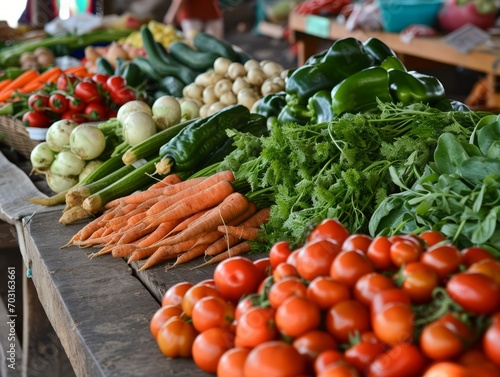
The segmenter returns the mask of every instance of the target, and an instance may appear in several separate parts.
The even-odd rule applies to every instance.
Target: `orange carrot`
[[[126,257],[130,255],[136,250],[137,250],[137,245],[133,244],[125,244],[121,245],[117,245],[112,248],[112,252],[111,252],[113,257],[118,257],[122,258]]]
[[[53,67],[40,74],[40,75],[20,88],[19,91],[22,93],[30,93],[35,91],[43,87],[47,83],[51,83],[55,81],[63,72],[60,67]]]
[[[148,190],[154,190],[160,188],[164,188],[169,185],[180,183],[183,179],[177,174],[173,173],[166,176],[161,180],[149,187]]]
[[[179,223],[176,227],[172,229],[168,235],[172,235],[180,232],[186,229],[189,225],[190,224],[195,221],[202,216],[207,212],[211,210],[213,208],[209,208],[198,212],[188,217]]]
[[[250,240],[255,240],[259,232],[260,232],[260,228],[253,227],[239,226],[222,225],[217,228],[219,232],[229,236],[230,235],[235,237],[239,239]]]
[[[141,260],[150,256],[156,251],[160,248],[158,247],[148,247],[144,248],[136,249],[130,256],[127,261],[128,265],[134,261]]]
[[[162,246],[156,249],[152,255],[148,258],[146,262],[138,271],[142,271],[178,255],[179,254],[188,250],[191,249],[196,242],[196,239],[192,239],[184,242],[173,245],[168,245]]]
[[[38,71],[34,69],[30,69],[22,73],[21,75],[14,79],[0,92],[0,102],[3,102],[10,98],[14,91],[20,88],[38,77],[39,75]]]
[[[141,248],[149,246],[160,240],[166,236],[169,232],[179,224],[178,219],[173,221],[165,222],[162,223],[151,233],[142,241],[136,245]]]
[[[216,255],[206,262],[202,264],[193,268],[198,268],[220,262],[231,257],[232,257],[244,254],[250,251],[251,249],[250,243],[247,240],[242,242],[238,243],[227,250],[223,252]]]
[[[178,255],[176,260],[174,264],[171,265],[166,267],[165,270],[167,270],[176,266],[190,261],[198,257],[203,255],[206,248],[206,244],[201,244],[196,246],[191,249],[186,251],[181,254]]]
[[[89,73],[87,69],[83,66],[73,66],[75,67],[70,67],[65,69],[64,72],[66,74],[73,74],[77,76],[80,76],[87,77]]]
[[[132,243],[154,231],[155,228],[149,227],[145,223],[141,222],[141,223],[136,224],[129,228],[122,228],[120,234],[119,233],[120,239],[115,243],[118,245]]]
[[[0,92],[6,87],[14,80],[10,79],[5,79],[0,82]]]

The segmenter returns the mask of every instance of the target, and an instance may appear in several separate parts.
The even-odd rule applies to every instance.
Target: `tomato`
[[[459,357],[458,362],[462,365],[466,367],[471,376],[492,377],[496,377],[500,376],[500,367],[494,363],[480,350],[472,348],[472,349],[467,350]]]
[[[116,118],[117,116],[118,110],[114,108],[108,108],[106,116],[106,119]]]
[[[258,259],[253,262],[259,272],[260,277],[259,278],[259,282],[260,282],[265,279],[265,278],[271,274],[271,269],[270,258],[268,257],[264,257]]]
[[[61,114],[65,112],[68,108],[68,101],[64,94],[58,93],[54,93],[49,96],[49,102],[48,100],[50,110],[54,113],[59,114]]]
[[[67,98],[68,110],[74,111],[77,112],[82,112],[85,110],[86,104],[83,100],[77,97],[68,96]]]
[[[419,237],[426,243],[427,247],[430,247],[435,245],[446,240],[446,238],[442,232],[434,230],[428,230],[419,234]]]
[[[467,267],[471,266],[471,265],[484,259],[489,259],[494,260],[494,256],[482,247],[473,246],[471,247],[462,249],[460,252],[462,256],[462,263]]]
[[[352,234],[343,242],[342,246],[342,250],[357,250],[361,251],[366,254],[374,238],[366,234],[361,234],[355,233],[357,234]]]
[[[215,288],[211,286],[207,285],[197,285],[199,284],[193,286],[187,290],[182,298],[181,306],[184,312],[188,317],[192,316],[193,309],[196,302],[205,297],[212,296],[222,297],[220,292]]]
[[[491,278],[498,284],[500,284],[500,262],[493,259],[484,259],[471,265],[467,270],[469,272],[475,272],[483,274]]]
[[[305,297],[299,296],[291,296],[284,300],[280,306],[276,310],[275,319],[276,327],[281,334],[291,337],[298,337],[309,331],[317,329],[319,327],[321,319],[321,313],[319,307]]]
[[[182,303],[182,299],[185,294],[189,288],[191,288],[194,284],[190,282],[184,281],[186,282],[180,282],[173,285],[168,288],[167,291],[163,294],[162,299],[161,305],[163,306],[172,305],[176,305],[180,307]]]
[[[72,120],[79,124],[86,122],[87,120],[86,116],[82,113],[77,111],[69,110],[67,111],[61,115],[61,119],[65,119]]]
[[[373,272],[364,275],[358,279],[354,287],[354,297],[359,301],[363,303],[369,307],[374,296],[379,292],[383,290],[394,288],[396,287],[394,281],[388,277],[377,272]]]
[[[415,262],[407,264],[403,267],[398,275],[398,279],[402,280],[401,288],[410,296],[412,302],[418,304],[426,303],[432,300],[432,295],[433,291],[439,284],[439,279],[436,271],[430,267],[420,262]]]
[[[195,284],[196,285],[206,285],[211,287],[216,288],[215,282],[214,280],[209,278],[210,279],[205,279]]]
[[[91,81],[82,81],[76,84],[74,94],[77,97],[81,99],[88,104],[95,102],[102,102],[102,96],[99,91],[96,83],[90,80]]]
[[[349,237],[350,233],[338,220],[334,219],[325,219],[318,225],[314,227],[312,231],[308,234],[307,241],[309,242],[316,239],[322,239],[329,238],[335,240],[340,246]]]
[[[336,362],[329,365],[322,373],[317,376],[319,377],[359,377],[359,375],[354,367],[353,367],[344,361],[341,360]]]
[[[390,248],[390,257],[393,264],[398,267],[401,267],[402,265],[418,261],[420,257],[421,252],[416,244],[410,241],[404,240],[400,240],[393,242]]]
[[[449,275],[457,271],[462,261],[462,258],[459,250],[451,242],[446,244],[437,244],[427,249],[422,255],[421,262],[434,269],[437,273],[440,279],[445,279]]]
[[[100,85],[103,90],[108,91],[109,89],[107,85],[107,80],[108,80],[110,76],[105,74],[95,74],[92,76],[92,80],[98,84]]]
[[[371,305],[371,312],[373,316],[378,313],[388,304],[397,302],[409,306],[411,305],[411,300],[409,294],[403,290],[399,288],[390,289],[384,290],[378,293],[373,297]]]
[[[361,252],[356,250],[344,250],[335,259],[331,265],[330,272],[330,277],[343,283],[350,287],[354,287],[355,283],[361,276],[374,271],[373,266],[367,256]]]
[[[378,236],[373,239],[368,248],[366,253],[369,260],[370,260],[377,270],[383,270],[381,271],[391,270],[395,268],[392,262],[390,255],[390,248],[392,244],[388,237],[384,236]]]
[[[286,262],[287,263],[293,265],[295,268],[296,264],[296,259],[300,250],[300,248],[298,249],[293,250],[291,254],[287,257]]]
[[[500,366],[500,321],[495,319],[488,328],[484,334],[482,340],[483,348],[486,356],[498,366]]]
[[[182,309],[178,306],[161,306],[155,313],[152,318],[150,322],[150,330],[155,340],[161,327],[166,321],[173,317],[180,317],[182,314]]]
[[[309,366],[312,367],[315,360],[319,354],[327,350],[335,350],[338,345],[336,341],[331,334],[324,331],[318,330],[313,330],[303,334],[295,339],[292,344],[297,350],[299,353],[305,357]]]
[[[343,360],[343,355],[340,351],[334,350],[327,350],[320,353],[315,359],[313,368],[316,375],[318,375],[327,369],[331,365],[340,360]]]
[[[225,260],[217,265],[213,276],[215,283],[223,297],[231,301],[236,302],[243,296],[247,294],[256,292],[260,282],[257,268],[251,259],[236,256]]]
[[[195,339],[198,334],[192,325],[193,324],[188,323],[179,317],[172,317],[163,324],[158,333],[156,339],[161,352],[166,356],[171,358],[178,357],[191,357],[192,353],[192,346]]]
[[[327,330],[340,342],[349,342],[349,336],[350,336],[370,330],[370,318],[368,310],[362,303],[356,300],[345,300],[336,304],[327,311],[325,322]]]
[[[92,102],[87,104],[85,108],[84,113],[90,121],[98,121],[105,120],[107,115],[107,107],[102,104],[96,102]]]
[[[385,350],[383,344],[379,342],[362,341],[349,347],[344,353],[344,357],[347,362],[355,368],[358,372],[362,374],[378,355],[382,354]]]
[[[368,369],[367,376],[372,377],[417,377],[421,375],[426,365],[426,361],[424,357],[417,347],[414,345],[406,343],[398,343],[387,351],[379,355],[375,359],[370,365]]]
[[[137,99],[137,97],[135,91],[129,88],[123,88],[115,91],[111,90],[110,95],[112,101],[116,104],[120,106],[126,103]]]
[[[194,341],[192,347],[192,356],[195,363],[202,370],[209,373],[216,373],[218,363],[223,354],[234,346],[234,335],[228,329],[218,328],[211,328],[204,331],[197,336]]]
[[[277,282],[284,278],[293,277],[299,277],[298,271],[297,270],[295,266],[291,264],[286,262],[281,262],[283,263],[278,264],[274,270],[273,271],[272,275],[275,282]]]
[[[213,296],[209,296],[200,299],[194,304],[191,317],[193,325],[197,331],[202,332],[215,327],[223,328],[227,329],[231,327],[233,322],[235,309],[233,304],[219,297]]]
[[[250,348],[255,347],[262,343],[275,339],[277,335],[276,328],[274,324],[274,320],[275,310],[271,308],[255,307],[243,313],[237,322],[236,331],[235,346],[240,347],[248,347]]]
[[[493,313],[500,308],[500,285],[488,276],[479,273],[471,272],[462,272],[452,276],[446,285],[446,290],[450,297],[466,310],[477,315]]]
[[[428,324],[422,330],[419,341],[420,348],[424,354],[430,359],[440,361],[449,360],[459,355],[463,350],[463,346],[462,341],[456,333],[455,333],[442,322],[435,321]]]
[[[109,91],[118,91],[118,90],[126,88],[127,86],[126,80],[121,76],[117,75],[110,75],[106,81],[106,85]]]
[[[72,74],[66,75],[68,74],[63,74],[58,77],[58,78],[56,82],[56,86],[57,90],[66,92],[70,94],[74,92],[75,85],[81,80],[76,76]]]
[[[293,277],[288,277],[290,278],[283,279],[275,283],[271,286],[269,290],[268,295],[269,304],[276,310],[283,302],[286,298],[293,296],[297,296],[306,297],[306,293],[307,289],[306,285],[299,278]]]
[[[24,126],[28,127],[45,128],[49,128],[52,122],[50,116],[45,113],[41,112],[29,111],[22,116],[22,122]]]
[[[285,262],[288,257],[292,252],[290,248],[290,242],[286,241],[281,241],[274,243],[269,252],[270,262],[273,270],[279,264]]]
[[[260,299],[260,295],[258,294],[250,294],[241,299],[238,303],[235,309],[234,318],[237,322],[238,321],[242,314],[254,307],[258,306],[259,301]]]
[[[423,377],[473,377],[468,372],[466,368],[454,362],[446,361],[442,361],[433,364],[427,369],[423,375]]]
[[[296,267],[297,271],[302,278],[310,281],[319,276],[328,276],[332,262],[341,251],[341,246],[333,240],[326,238],[318,239],[308,242],[299,250],[296,261]]]
[[[467,343],[471,344],[475,339],[475,335],[471,328],[464,322],[452,313],[450,312],[439,318],[435,321],[443,324],[460,338],[461,341]]]
[[[36,112],[42,112],[48,109],[48,101],[49,97],[45,95],[36,93],[38,94],[33,94],[29,96],[28,101],[28,107],[32,110]]]
[[[306,294],[307,298],[319,306],[320,308],[325,310],[340,302],[351,298],[350,290],[348,286],[335,280],[328,276],[324,277],[319,277],[313,280],[307,287]]]
[[[386,304],[381,310],[372,316],[372,325],[373,331],[379,340],[387,344],[392,345],[398,343],[411,341],[413,337],[414,327],[414,314],[411,307],[402,303],[395,302]]]
[[[256,293],[263,296],[266,296],[269,291],[270,288],[274,282],[273,276],[268,276],[262,281],[261,281],[259,285]]]
[[[306,373],[306,360],[293,346],[282,341],[271,341],[260,344],[251,350],[246,359],[244,366],[244,377],[259,377],[266,376],[281,377],[298,376]]]
[[[245,361],[250,351],[250,349],[242,347],[235,347],[228,350],[220,357],[216,373],[217,377],[244,377],[243,370]]]

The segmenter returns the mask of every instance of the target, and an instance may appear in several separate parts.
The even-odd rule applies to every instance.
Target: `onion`
[[[104,133],[97,127],[87,124],[81,124],[73,130],[70,136],[70,148],[73,153],[84,160],[92,160],[100,156],[106,148],[106,139]]]
[[[117,113],[117,117],[118,121],[122,124],[130,113],[138,111],[142,111],[152,115],[152,110],[148,104],[142,101],[137,100],[133,100],[126,103],[120,107]]]
[[[46,137],[46,141],[50,149],[51,149],[55,152],[59,152],[69,145],[70,135],[73,130],[79,125],[74,120],[60,120],[55,122],[51,125],[47,131]]]
[[[175,125],[179,123],[181,119],[181,108],[179,103],[175,97],[166,95],[158,98],[152,105],[153,119],[156,124],[156,127],[160,130],[165,129],[171,126]]]
[[[88,162],[87,162],[83,169],[79,175],[78,177],[78,181],[82,181],[90,174],[98,168],[103,162],[99,160],[93,160]]]
[[[198,104],[194,101],[189,99],[185,100],[181,103],[181,117],[183,120],[187,120],[199,117],[199,108]]]
[[[145,140],[156,133],[156,124],[151,115],[144,112],[139,111],[130,114],[124,122],[123,127],[123,135],[124,139],[130,146],[134,146]]]
[[[78,179],[74,177],[62,176],[58,175],[48,172],[46,175],[46,179],[47,183],[51,190],[55,192],[55,193],[59,193],[67,190],[74,186],[78,183]]]
[[[57,155],[54,161],[51,165],[49,170],[51,174],[67,177],[68,176],[78,176],[82,171],[85,165],[85,161],[70,151],[68,150],[64,150]]]
[[[30,160],[32,165],[34,169],[41,170],[47,170],[53,162],[55,158],[55,152],[48,146],[47,142],[43,142],[36,145],[31,152],[30,156]]]

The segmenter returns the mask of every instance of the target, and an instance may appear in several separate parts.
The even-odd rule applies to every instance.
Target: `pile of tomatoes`
[[[276,242],[268,256],[255,261],[242,257],[229,258],[216,266],[212,279],[197,283],[185,282],[173,285],[164,294],[161,307],[151,319],[150,328],[162,353],[169,357],[192,357],[198,368],[221,377],[304,376],[337,377],[433,377],[500,376],[500,264],[486,249],[475,247],[459,250],[439,232],[427,231],[417,235],[378,236],[374,238],[364,234],[351,234],[337,220],[327,219],[313,229],[304,244],[292,249],[287,241]]]
[[[125,79],[117,75],[96,74],[91,77],[82,78],[73,74],[61,74],[55,84],[48,84],[41,90],[30,95],[27,102],[29,110],[22,115],[22,121],[25,126],[30,127],[48,128],[54,121],[62,119],[70,119],[78,123],[102,121],[116,116],[117,109],[122,105],[137,98],[136,92],[132,88],[128,87]]]

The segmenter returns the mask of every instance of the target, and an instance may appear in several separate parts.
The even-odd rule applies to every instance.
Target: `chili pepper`
[[[389,89],[389,76],[387,71],[379,66],[375,66],[363,70],[353,74],[334,87],[331,92],[333,113],[337,116],[344,113],[372,112],[377,110],[377,99],[383,102],[392,102],[392,98]]]
[[[283,107],[286,106],[286,94],[283,90],[282,92],[268,94],[261,99],[258,104],[255,112],[267,118],[271,116],[277,116],[280,112]]]
[[[328,122],[332,120],[334,116],[331,101],[331,96],[330,91],[323,90],[316,93],[309,99],[308,104],[308,108],[313,114],[311,121],[314,123],[319,123]]]
[[[428,104],[433,104],[445,98],[445,91],[443,86],[439,80],[432,76],[422,74],[414,71],[406,72],[394,69],[389,71],[389,79],[390,91],[395,101],[400,102],[404,105],[408,105],[412,103],[420,102]]]
[[[403,63],[397,57],[393,56],[388,56],[380,65],[380,66],[388,71],[390,69],[395,69],[406,72],[407,70]]]
[[[288,104],[281,110],[277,118],[277,121],[279,124],[294,123],[301,125],[304,125],[311,122],[312,113],[308,110],[306,106],[298,104]]]
[[[383,42],[377,38],[371,37],[364,42],[363,45],[366,51],[373,57],[375,65],[381,64],[387,57],[391,56],[396,57],[396,53],[387,45]]]
[[[297,104],[306,105],[309,98],[315,93],[321,90],[331,90],[338,81],[332,78],[330,72],[332,68],[332,63],[323,62],[323,63],[312,65],[304,65],[296,69],[287,80],[286,87],[286,93],[289,95],[287,99],[287,104]]]

